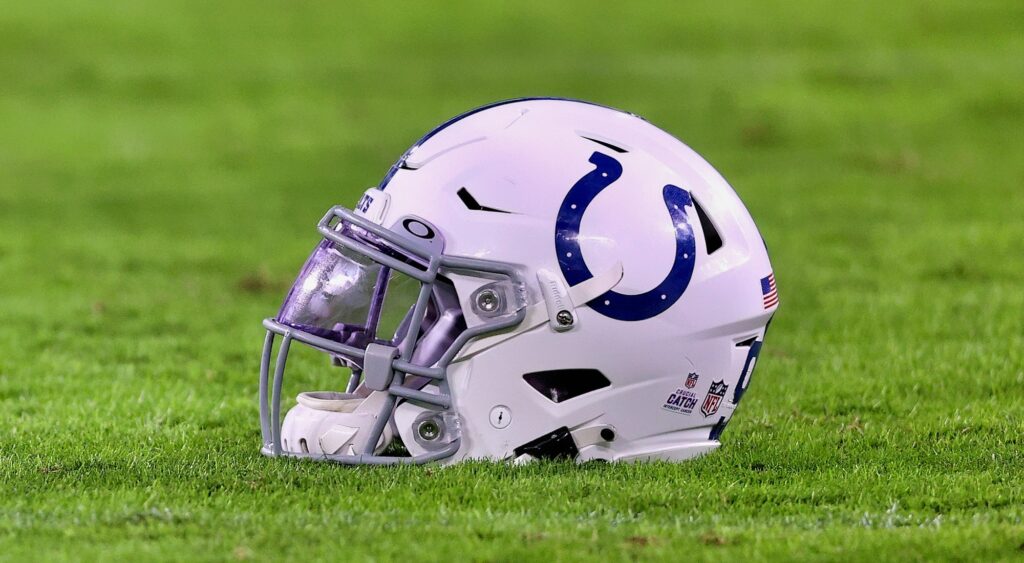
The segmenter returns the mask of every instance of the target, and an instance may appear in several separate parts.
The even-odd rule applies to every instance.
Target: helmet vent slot
[[[723,246],[723,240],[719,232],[703,208],[695,197],[691,197],[693,205],[698,217],[704,236],[707,254],[711,254],[719,249]]]
[[[579,135],[583,138],[605,147],[618,153],[626,153],[629,152],[625,149],[615,145],[609,142],[590,137],[583,135]]]
[[[464,186],[458,190],[457,194],[460,199],[467,209],[477,211],[482,211],[500,213],[511,213],[508,211],[494,208],[481,205]]]
[[[749,338],[739,342],[734,345],[737,347],[751,347],[758,337],[756,335]]]
[[[610,382],[600,371],[593,369],[563,369],[528,373],[523,376],[524,380],[533,388],[555,403],[559,403],[591,392],[609,386]]]

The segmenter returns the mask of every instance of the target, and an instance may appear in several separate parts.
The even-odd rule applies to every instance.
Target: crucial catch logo
[[[689,390],[696,386],[699,375],[695,373],[690,373],[687,378],[684,384],[684,388],[678,388],[668,397],[663,405],[663,409],[682,414],[691,414],[699,401],[696,394]]]

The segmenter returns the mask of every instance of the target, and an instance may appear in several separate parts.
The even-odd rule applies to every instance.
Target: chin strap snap
[[[527,331],[547,322],[555,330],[561,332],[571,329],[579,323],[575,308],[584,305],[615,287],[623,277],[623,266],[619,261],[612,268],[600,275],[593,277],[574,286],[566,288],[561,277],[546,270],[540,270],[537,274],[544,300],[526,307],[524,320],[512,330],[477,339],[465,346],[455,361],[459,361]]]

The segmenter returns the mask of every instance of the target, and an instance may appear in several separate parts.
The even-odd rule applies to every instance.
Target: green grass
[[[867,560],[1012,559],[1024,556],[1024,44],[1021,2],[886,2],[840,6],[809,1],[697,6],[542,2],[445,6],[266,2],[7,2],[0,11],[0,554],[2,560],[465,559]],[[782,302],[751,390],[714,455],[681,465],[596,466],[471,464],[450,468],[347,468],[260,458],[256,384],[262,317],[272,314],[316,238],[314,223],[330,204],[351,204],[418,135],[456,112],[497,99],[536,94],[579,97],[633,110],[687,141],[723,171],[744,198],[770,244]],[[304,354],[290,368],[289,394],[332,374],[314,354]]]

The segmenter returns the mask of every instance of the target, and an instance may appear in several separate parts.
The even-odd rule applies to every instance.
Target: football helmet
[[[709,163],[680,141],[636,115],[575,99],[531,98],[499,102],[459,115],[426,134],[393,165],[378,186],[367,190],[352,209],[332,207],[317,226],[323,239],[313,250],[275,318],[266,319],[259,392],[263,453],[355,464],[454,462],[466,459],[684,460],[713,450],[748,386],[778,296],[765,244],[739,197]],[[343,371],[325,379],[327,390],[302,392],[282,419],[282,388],[291,345],[307,345],[327,355]]]

